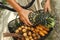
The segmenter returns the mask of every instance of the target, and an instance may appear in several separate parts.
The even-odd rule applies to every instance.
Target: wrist
[[[46,2],[50,2],[50,0],[46,0]]]
[[[20,8],[18,11],[18,13],[21,13],[23,10],[23,8]]]

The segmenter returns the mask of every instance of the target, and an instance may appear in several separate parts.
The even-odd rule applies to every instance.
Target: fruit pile
[[[22,26],[18,28],[15,32],[17,34],[23,35],[22,36],[20,39],[21,40],[37,40],[41,38],[41,37],[46,35],[47,34],[48,34],[49,29],[44,27],[45,26],[40,25],[36,26],[34,29],[34,27]]]

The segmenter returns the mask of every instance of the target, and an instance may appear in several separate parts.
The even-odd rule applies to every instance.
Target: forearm
[[[7,1],[17,12],[21,12],[22,11],[22,7],[21,7],[17,4],[15,0],[7,0]]]
[[[46,0],[46,2],[50,2],[50,0]]]

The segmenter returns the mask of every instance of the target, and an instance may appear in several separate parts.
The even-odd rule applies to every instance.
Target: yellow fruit
[[[25,29],[28,29],[27,25],[26,27],[25,25]]]
[[[32,39],[32,36],[30,36],[29,39]]]
[[[23,29],[22,32],[26,32],[26,29]]]
[[[24,26],[21,26],[21,28],[24,28]]]
[[[28,33],[23,33],[23,37],[24,35],[26,38],[27,34]]]
[[[27,34],[31,36],[33,34],[31,32],[27,32],[29,33]]]
[[[36,37],[34,37],[35,40],[38,38]]]
[[[26,38],[26,40],[29,40],[29,38]]]
[[[34,28],[31,28],[31,31],[34,31]]]
[[[19,27],[18,30],[21,30],[21,27]]]
[[[19,30],[14,31],[17,33],[19,33]]]
[[[37,37],[36,36],[35,32],[34,34],[32,34],[33,37]]]
[[[33,40],[35,39],[30,39]]]

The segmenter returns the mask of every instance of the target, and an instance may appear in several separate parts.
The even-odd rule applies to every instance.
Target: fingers
[[[20,17],[20,20],[23,21],[24,24],[28,25],[30,24],[27,24],[27,23],[23,17]]]
[[[45,6],[44,11],[47,12],[47,8],[48,10],[47,6]]]
[[[50,4],[46,3],[44,9],[45,12],[47,12],[47,11],[51,12],[51,8]]]
[[[28,26],[32,25],[32,24],[27,17],[26,21],[29,25]]]
[[[50,13],[51,11],[51,7],[49,6],[48,8],[47,5],[44,9],[45,12],[49,11]]]
[[[32,25],[28,18],[25,18],[21,17],[21,19],[24,23],[25,24],[29,26]]]

